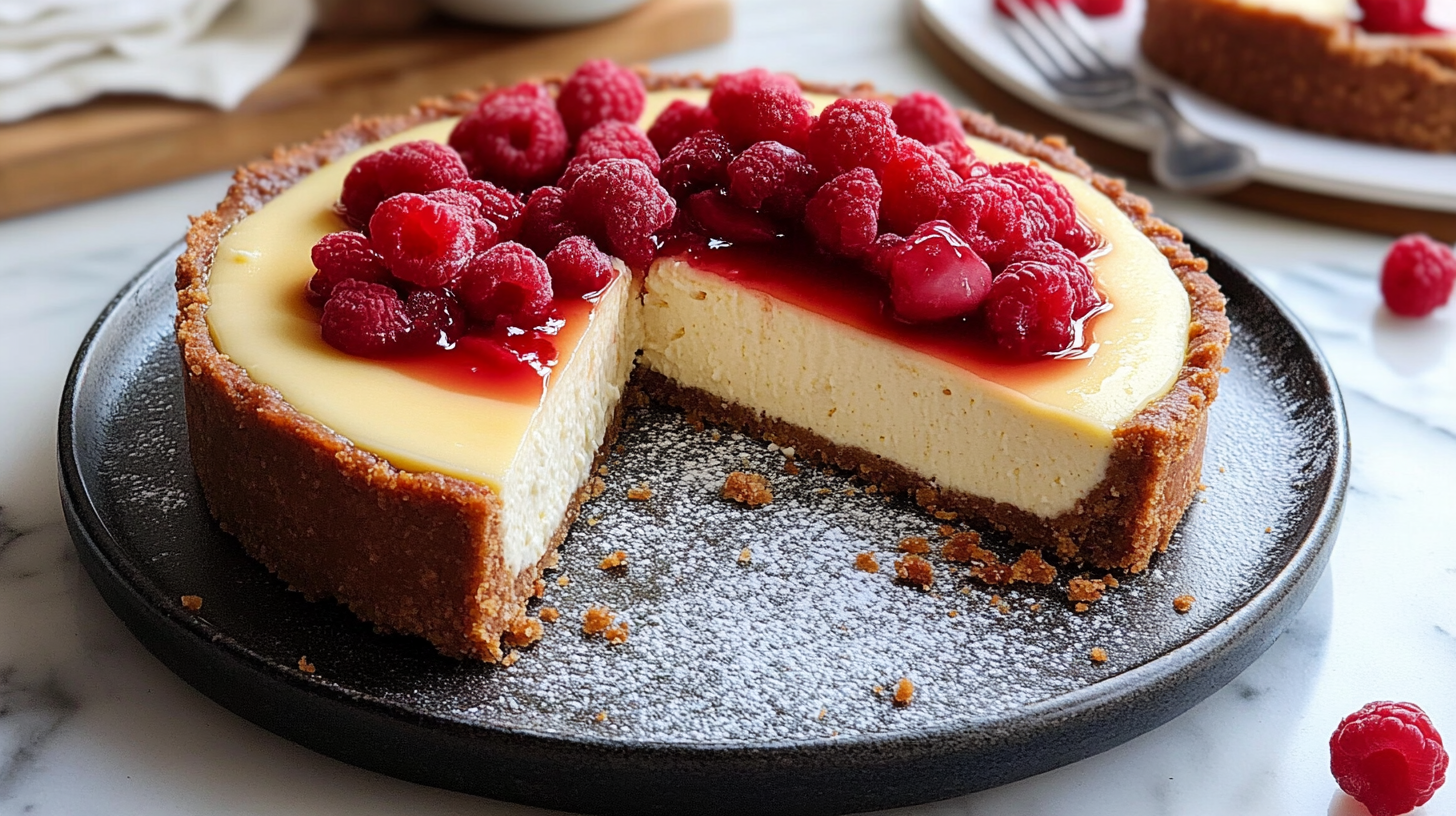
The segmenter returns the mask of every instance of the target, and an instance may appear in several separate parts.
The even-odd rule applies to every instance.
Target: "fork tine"
[[[1060,10],[1061,6],[1070,4],[1070,0],[1061,0],[1061,2],[1034,2],[1032,6],[1033,11],[1048,33],[1085,74],[1094,74],[1105,69],[1095,52],[1068,26]]]
[[[1016,24],[1011,30],[1020,30],[1027,41],[1031,42],[1050,64],[1055,66],[1057,75],[1063,80],[1075,79],[1078,75],[1087,73],[1085,67],[1078,63],[1046,27],[1029,3],[1037,0],[1004,0],[1006,6],[1012,13],[1012,19]],[[1012,42],[1022,48],[1025,43]],[[1055,81],[1052,77],[1048,76],[1048,81]],[[1035,65],[1037,61],[1028,56]],[[1024,55],[1028,52],[1023,48]]]
[[[1044,50],[1032,40],[1031,35],[1017,22],[1007,28],[1007,34],[1013,45],[1044,79],[1055,87],[1067,81],[1067,75],[1055,62],[1048,58]],[[1017,0],[1008,0],[1009,3]]]
[[[1075,2],[1062,2],[1054,4],[1043,2],[1043,6],[1053,6],[1044,13],[1055,17],[1064,41],[1074,43],[1077,49],[1091,59],[1094,70],[1099,69],[1103,71],[1118,71],[1123,70],[1106,58],[1099,37],[1092,28],[1087,18]]]

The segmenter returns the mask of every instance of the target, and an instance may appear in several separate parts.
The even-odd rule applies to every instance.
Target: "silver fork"
[[[1194,127],[1176,111],[1165,91],[1143,81],[1131,71],[1106,59],[1083,13],[1069,0],[1002,0],[1013,15],[1006,30],[1014,46],[1068,103],[1082,109],[1132,112],[1142,110],[1151,111],[1162,124],[1160,139],[1151,152],[1151,172],[1156,181],[1173,190],[1208,193],[1224,192],[1246,184],[1258,164],[1250,149],[1211,137]]]

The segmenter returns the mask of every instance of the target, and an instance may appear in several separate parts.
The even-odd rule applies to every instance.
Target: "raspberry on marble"
[[[556,181],[565,163],[569,144],[567,129],[545,89],[535,83],[524,83],[515,87],[494,92],[484,97],[475,110],[463,117],[450,134],[449,144],[458,151],[471,175],[515,191],[527,190]]]
[[[1415,233],[1401,237],[1393,243],[1383,263],[1380,279],[1381,292],[1387,307],[1395,314],[1407,317],[1424,317],[1449,301],[1456,283],[1456,255],[1451,246],[1437,242],[1425,234]]]
[[[1450,759],[1440,735],[1424,711],[1413,703],[1380,701],[1368,704],[1342,720],[1330,739],[1331,771],[1340,787],[1367,808],[1373,816],[1398,816],[1425,804],[1444,783]]]
[[[347,223],[356,229],[363,229],[381,201],[404,192],[423,193],[450,187],[468,178],[467,168],[459,154],[448,146],[427,139],[403,143],[363,157],[350,170],[343,183],[339,201],[340,209]]]
[[[606,59],[595,59],[583,63],[562,85],[555,104],[571,139],[575,140],[595,125],[612,120],[634,123],[640,118],[645,107],[646,91],[641,79],[637,74]]]

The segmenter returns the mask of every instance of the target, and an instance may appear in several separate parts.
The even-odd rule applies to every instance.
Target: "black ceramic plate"
[[[144,272],[106,309],[79,352],[62,401],[60,424],[61,491],[78,552],[106,600],[142,642],[181,677],[235,712],[280,735],[346,762],[421,783],[554,808],[595,812],[839,813],[936,800],[1020,779],[1108,749],[1172,718],[1226,683],[1266,649],[1302,604],[1327,559],[1347,480],[1349,437],[1330,371],[1302,331],[1263,290],[1216,253],[1199,247],[1228,295],[1235,334],[1210,428],[1201,492],[1164,555],[1079,615],[1057,587],[1002,591],[998,609],[990,591],[939,569],[933,593],[894,585],[891,554],[902,535],[933,535],[937,522],[906,503],[855,491],[847,478],[812,471],[784,476],[783,455],[754,440],[696,432],[674,411],[637,412],[611,461],[606,494],[588,506],[563,548],[560,574],[571,582],[549,581],[544,601],[563,615],[510,669],[440,657],[422,639],[379,635],[334,603],[308,603],[248,558],[209,518],[188,458],[178,355],[172,339],[174,248]],[[773,474],[774,504],[751,511],[716,498],[725,474],[738,468]],[[581,635],[581,614],[593,603],[619,610],[632,625],[630,641],[617,647]],[[885,692],[904,676],[917,686],[912,705],[897,709]],[[626,570],[599,571],[602,556],[619,548],[631,554]],[[879,552],[879,575],[852,569],[855,552]],[[624,491],[646,480],[656,493],[648,502],[627,502]],[[1171,601],[1186,592],[1198,598],[1188,615],[1176,614]],[[199,615],[178,601],[186,593],[205,598]],[[1094,665],[1088,653],[1100,645],[1110,659]],[[298,670],[305,654],[317,672]]]

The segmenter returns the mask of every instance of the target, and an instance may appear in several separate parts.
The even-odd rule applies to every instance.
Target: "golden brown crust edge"
[[[551,562],[580,505],[575,499],[541,562],[513,577],[506,575],[498,531],[499,498],[483,486],[438,474],[407,473],[360,449],[288,404],[275,390],[255,382],[214,346],[206,321],[208,272],[221,237],[230,227],[319,166],[361,146],[421,123],[469,111],[482,91],[425,101],[405,115],[355,121],[310,143],[276,150],[270,158],[241,167],[220,207],[194,219],[178,266],[177,339],[185,370],[184,386],[193,461],[211,510],[223,528],[238,537],[247,551],[294,588],[312,597],[333,597],[381,628],[421,635],[446,654],[494,660],[500,658],[499,633],[523,612],[540,572]],[[1117,431],[1123,459],[1146,461],[1144,485],[1156,472],[1193,474],[1165,485],[1133,522],[1140,540],[1154,538],[1161,547],[1191,497],[1201,456],[1201,426],[1217,388],[1217,369],[1229,337],[1222,296],[1176,230],[1152,216],[1147,201],[1128,192],[1120,181],[1097,175],[1057,138],[1038,141],[978,114],[964,113],[967,131],[1086,178],[1115,201],[1168,258],[1194,301],[1194,329],[1187,363],[1175,389]],[[711,81],[700,76],[644,76],[650,88],[706,87]],[[803,83],[807,91],[873,95],[871,86],[840,87]],[[1135,569],[1147,564],[1143,554],[1112,565]]]

